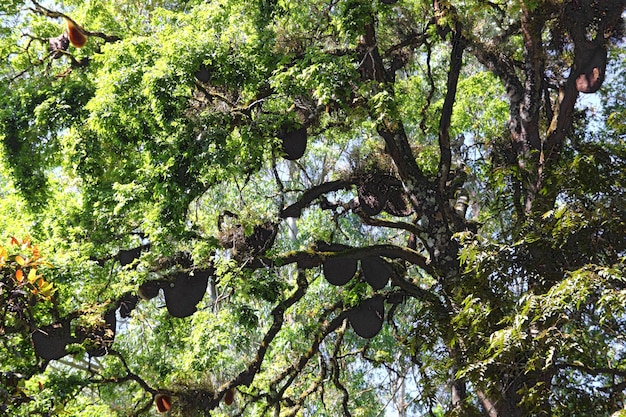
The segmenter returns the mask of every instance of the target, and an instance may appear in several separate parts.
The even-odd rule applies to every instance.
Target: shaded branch
[[[352,248],[339,252],[319,252],[314,250],[298,251],[291,251],[271,258],[267,257],[258,257],[245,266],[254,269],[271,267],[276,266],[283,266],[292,263],[297,263],[300,268],[307,269],[322,265],[325,260],[335,258],[358,259],[369,256],[382,256],[393,259],[401,259],[428,270],[429,259],[418,252],[408,248],[389,244],[380,244],[359,248]]]
[[[452,44],[452,48],[450,56],[450,63],[447,81],[447,89],[440,117],[438,137],[439,137],[440,158],[438,171],[439,189],[440,194],[444,194],[450,171],[452,156],[450,146],[450,127],[453,108],[456,98],[456,93],[463,60],[463,52],[465,48],[465,42],[462,36],[461,29],[461,25],[457,20],[453,33]]]
[[[308,363],[319,351],[322,341],[330,334],[341,327],[345,323],[347,316],[347,312],[344,311],[327,324],[323,326],[317,334],[310,347],[304,354],[300,356],[299,360],[286,369],[271,381],[270,386],[270,392],[277,384],[288,376],[290,376],[288,380],[278,392],[278,398],[281,398],[284,393],[291,385],[297,376],[305,367]],[[343,306],[343,302],[339,302],[329,310],[332,311]],[[324,321],[326,316],[322,313],[320,316],[320,321]]]
[[[283,209],[279,215],[280,218],[296,217],[300,217],[302,213],[302,210],[309,206],[313,201],[324,194],[335,191],[352,187],[355,183],[355,179],[351,178],[349,179],[332,181],[315,186],[304,192],[298,201]]]
[[[212,409],[216,408],[227,391],[237,386],[242,385],[251,386],[255,376],[260,370],[269,346],[280,331],[284,323],[284,317],[285,311],[301,299],[306,293],[308,287],[308,283],[303,271],[299,270],[297,276],[297,282],[298,286],[292,295],[280,303],[272,310],[271,315],[273,318],[273,322],[265,335],[258,348],[254,358],[245,370],[232,380],[220,386],[215,394],[213,399],[209,401],[208,409]]]

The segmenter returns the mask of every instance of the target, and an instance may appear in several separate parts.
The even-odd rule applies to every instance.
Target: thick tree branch
[[[524,2],[522,10],[521,26],[524,43],[524,72],[525,76],[523,105],[520,109],[519,120],[523,127],[517,140],[522,142],[523,153],[535,152],[537,155],[526,155],[538,161],[541,144],[539,129],[541,98],[544,80],[544,49],[542,43],[542,35],[544,27],[544,19],[542,15],[530,11]]]
[[[412,190],[417,189],[419,184],[423,184],[427,182],[426,178],[416,162],[402,122],[396,114],[395,104],[392,99],[389,104],[392,108],[386,110],[387,115],[378,122],[377,131],[386,142],[386,151],[394,161],[400,176],[408,187]],[[373,20],[365,25],[363,40],[361,47],[366,52],[370,65],[369,70],[363,70],[364,76],[372,81],[376,82],[375,91],[382,86],[392,98],[394,94],[392,86],[388,85],[388,81],[393,78],[387,74],[379,52],[374,22]]]
[[[447,89],[440,117],[438,134],[439,138],[440,157],[438,173],[439,187],[439,191],[441,195],[445,194],[446,185],[451,167],[451,161],[452,157],[450,145],[450,127],[453,108],[456,98],[456,94],[458,82],[462,66],[463,56],[463,52],[465,48],[465,42],[462,35],[461,28],[461,24],[457,22],[453,31],[452,46],[450,57],[450,63],[447,81]]]
[[[325,260],[333,258],[359,259],[363,257],[372,256],[382,256],[393,259],[402,259],[427,270],[429,262],[427,258],[418,252],[408,248],[387,244],[381,244],[358,248],[352,248],[339,252],[319,252],[314,250],[300,251],[294,251],[272,257],[258,257],[245,266],[253,269],[277,266],[283,266],[292,263],[297,263],[300,268],[307,269],[322,265]]]

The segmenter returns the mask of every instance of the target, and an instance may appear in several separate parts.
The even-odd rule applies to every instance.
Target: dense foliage
[[[146,415],[279,416],[604,416],[625,414],[626,372],[626,181],[624,0],[434,0],[241,0],[183,1],[75,0],[53,1],[13,0],[0,3],[0,235],[6,238],[0,249],[0,414],[108,416]]]

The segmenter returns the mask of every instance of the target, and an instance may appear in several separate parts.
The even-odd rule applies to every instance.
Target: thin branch
[[[308,283],[303,271],[299,270],[297,276],[297,282],[298,286],[291,296],[286,299],[275,306],[271,313],[274,321],[266,333],[258,348],[255,357],[245,370],[240,373],[237,377],[219,387],[213,398],[208,405],[208,409],[212,409],[216,408],[227,391],[240,385],[251,386],[255,376],[260,370],[269,346],[280,331],[284,323],[284,317],[285,311],[299,301],[306,293],[308,287]]]
[[[297,217],[301,215],[303,210],[319,197],[327,193],[350,188],[355,184],[355,179],[349,178],[350,179],[332,181],[315,186],[304,192],[298,201],[283,209],[279,215],[280,218]]]
[[[121,40],[121,38],[115,35],[109,35],[101,32],[93,31],[86,30],[82,25],[78,25],[74,20],[67,15],[61,12],[54,11],[45,7],[41,5],[35,0],[31,0],[34,5],[35,5],[35,9],[30,9],[34,12],[48,17],[57,18],[62,18],[67,20],[73,23],[81,28],[85,35],[90,36],[98,37],[102,39],[106,42],[115,42]]]

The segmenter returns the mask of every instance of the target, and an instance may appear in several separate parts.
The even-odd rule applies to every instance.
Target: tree
[[[344,0],[293,2],[263,0],[38,2],[17,0],[2,4],[0,137],[3,145],[3,234],[16,237],[0,253],[2,411],[11,415],[148,415],[156,411],[182,415],[382,415],[393,406],[399,415],[570,416],[609,415],[622,409],[626,378],[624,351],[626,288],[624,284],[626,147],[623,138],[623,0],[482,1]]]

